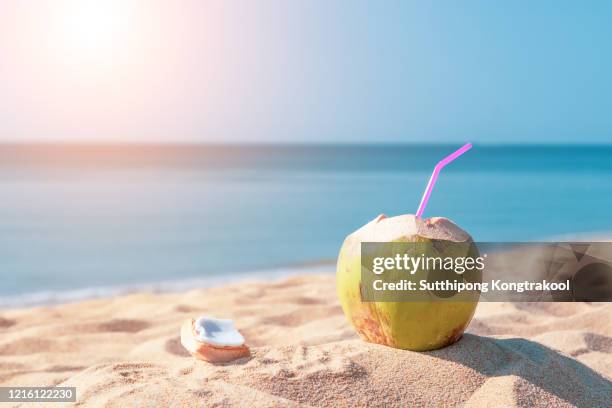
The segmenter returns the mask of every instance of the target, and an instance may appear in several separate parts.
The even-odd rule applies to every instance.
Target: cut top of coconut
[[[194,328],[197,335],[197,340],[206,343],[217,346],[242,346],[246,341],[239,331],[235,328],[233,320],[227,319],[220,319],[209,317],[200,317],[195,321]]]
[[[392,217],[387,217],[383,213],[354,233],[361,241],[380,242],[389,242],[400,239],[417,235],[429,239],[433,239],[446,240],[456,242],[464,242],[471,239],[470,235],[448,219],[443,217],[434,217],[426,219],[422,219],[410,214],[403,215]]]

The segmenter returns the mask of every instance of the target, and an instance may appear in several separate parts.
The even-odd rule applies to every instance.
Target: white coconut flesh
[[[389,242],[404,238],[409,238],[417,235],[429,239],[433,239],[444,240],[454,242],[464,242],[470,239],[469,234],[460,228],[449,219],[442,217],[434,217],[426,219],[418,218],[414,215],[410,214],[391,217],[386,217],[383,213],[365,225],[354,233],[361,241],[368,242]]]
[[[217,346],[241,346],[244,344],[245,340],[241,333],[236,329],[232,320],[228,319],[219,319],[208,317],[200,317],[195,322],[194,328],[197,334],[197,340],[206,343]]]

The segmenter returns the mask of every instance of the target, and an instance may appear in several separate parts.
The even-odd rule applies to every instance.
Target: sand
[[[77,387],[78,406],[141,407],[188,406],[200,407],[231,406],[280,407],[302,406],[366,407],[603,407],[610,406],[612,397],[612,304],[558,303],[481,303],[468,331],[458,343],[441,350],[423,353],[398,350],[361,341],[345,320],[336,297],[334,276],[330,275],[302,275],[271,283],[261,282],[243,283],[176,294],[139,294],[52,307],[0,311],[0,385],[29,386],[56,385]],[[203,314],[234,319],[252,349],[252,357],[223,365],[213,365],[192,359],[179,343],[179,331],[182,320]]]

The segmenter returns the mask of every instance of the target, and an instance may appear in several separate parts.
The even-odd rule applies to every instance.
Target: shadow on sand
[[[612,382],[587,366],[572,358],[564,355],[539,343],[521,338],[498,339],[470,334],[464,334],[463,338],[453,345],[443,349],[427,352],[430,356],[458,363],[471,368],[488,377],[509,376],[517,376],[551,394],[580,408],[608,407],[612,398]],[[520,394],[519,389],[514,390]]]

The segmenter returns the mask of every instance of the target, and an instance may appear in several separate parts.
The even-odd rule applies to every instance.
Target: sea
[[[415,212],[435,164],[461,145],[330,145],[31,145],[17,144],[0,146],[0,307],[48,304],[140,290],[163,291],[210,285],[237,279],[275,279],[290,273],[330,271],[345,236],[380,214],[397,215]],[[580,235],[605,237],[612,229],[612,146],[580,145],[477,145],[442,170],[423,216],[447,216],[473,236],[476,241],[543,241]]]

